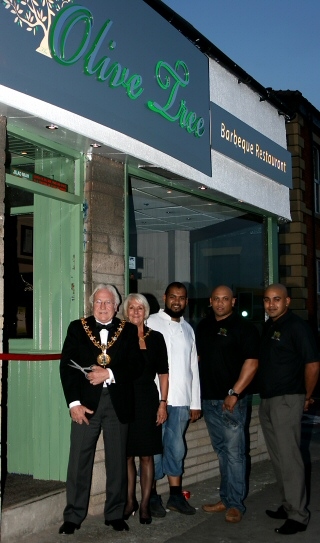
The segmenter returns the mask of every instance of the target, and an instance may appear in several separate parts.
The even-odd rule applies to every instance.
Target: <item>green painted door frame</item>
[[[83,156],[75,160],[76,194],[67,193],[8,175],[5,183],[33,192],[34,196],[33,215],[34,240],[33,257],[33,320],[34,324],[33,339],[15,339],[10,341],[10,352],[30,354],[60,353],[69,322],[79,317],[83,312],[83,195],[84,161]],[[59,361],[9,361],[8,382],[8,472],[30,474],[39,479],[66,480],[66,475],[70,424],[59,376]],[[23,212],[23,208],[16,213]]]

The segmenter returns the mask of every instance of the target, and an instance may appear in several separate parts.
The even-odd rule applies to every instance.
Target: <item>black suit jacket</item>
[[[60,367],[60,375],[67,405],[74,401],[79,400],[81,404],[95,411],[98,405],[103,385],[91,385],[82,372],[69,366],[71,359],[81,366],[86,367],[97,363],[97,356],[101,353],[101,349],[95,347],[85,331],[79,319],[70,323],[63,346]],[[113,372],[115,382],[108,387],[110,392],[111,400],[117,416],[122,423],[130,422],[134,417],[134,401],[133,382],[142,372],[144,364],[140,351],[137,329],[138,328],[127,321],[118,339],[107,352],[111,358],[111,362],[108,366]],[[86,320],[89,327],[96,339],[100,342],[99,332],[97,331],[94,317],[90,316]],[[113,318],[115,332],[120,322],[119,318]],[[113,332],[109,332],[109,341]]]

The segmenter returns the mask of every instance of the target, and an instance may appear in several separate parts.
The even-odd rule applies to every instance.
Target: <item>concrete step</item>
[[[35,498],[7,507],[2,511],[1,526],[1,543],[9,543],[14,539],[24,535],[37,533],[62,520],[62,516],[66,501],[66,490],[57,490]]]

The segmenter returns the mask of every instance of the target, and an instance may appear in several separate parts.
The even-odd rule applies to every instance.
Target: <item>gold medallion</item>
[[[100,366],[106,367],[106,365],[110,364],[111,360],[111,358],[106,352],[102,352],[104,353],[99,354],[97,358],[97,361]]]
[[[101,349],[102,353],[98,355],[97,359],[97,363],[104,368],[111,363],[111,357],[107,353],[107,349],[113,346],[113,345],[117,340],[121,333],[126,323],[125,319],[121,321],[116,331],[106,345],[101,343],[96,340],[91,331],[87,323],[85,318],[81,318],[82,325],[87,335],[92,342],[97,348]]]

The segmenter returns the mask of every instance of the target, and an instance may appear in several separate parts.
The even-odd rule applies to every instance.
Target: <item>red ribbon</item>
[[[61,353],[57,354],[22,354],[4,353],[0,353],[0,360],[8,360],[29,361],[34,361],[55,360],[59,360],[61,357]]]

